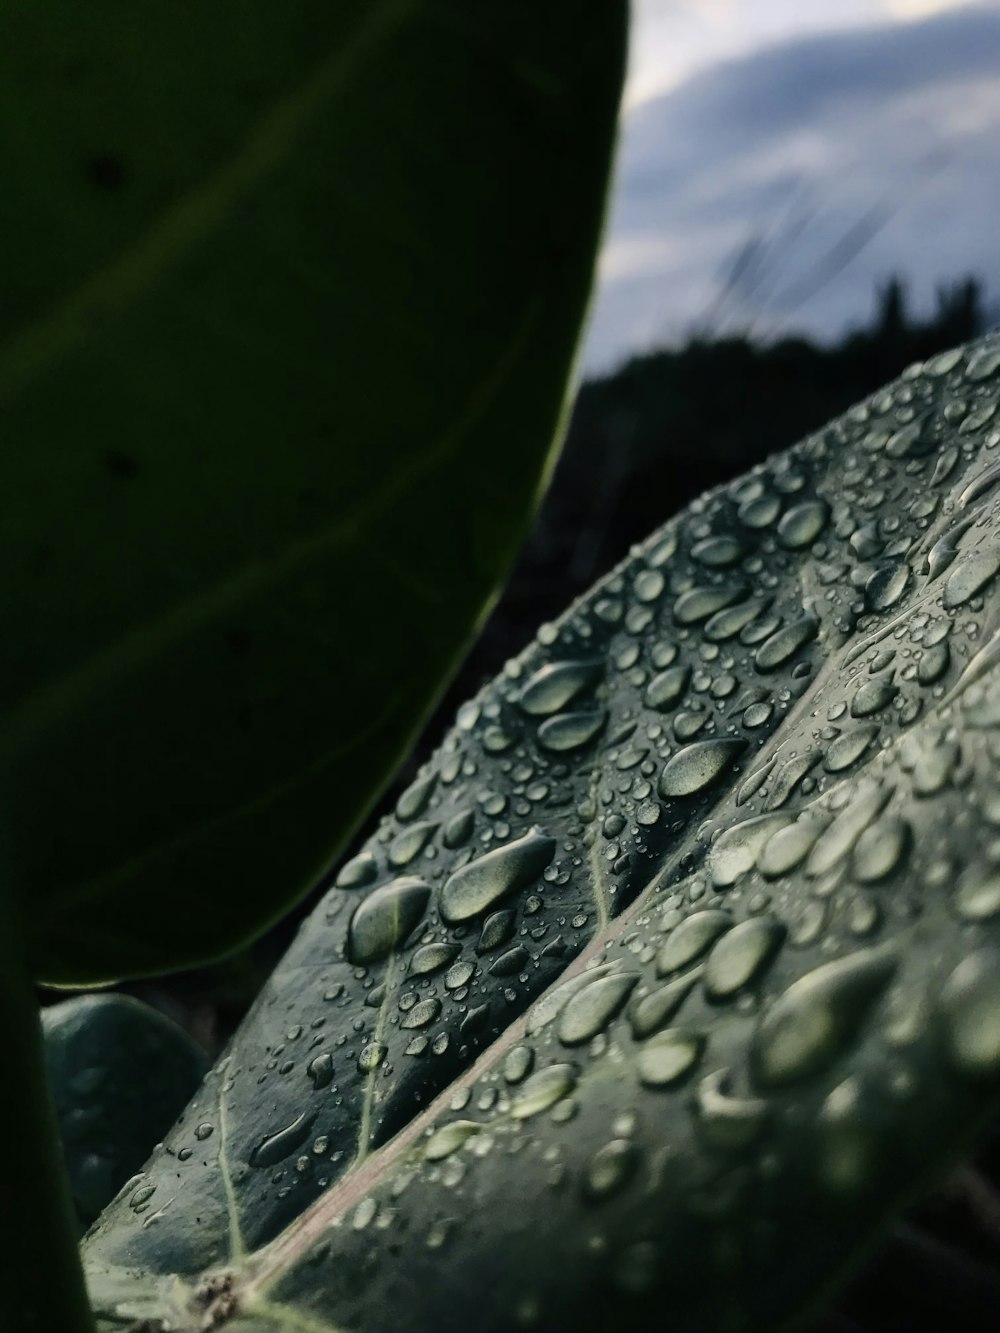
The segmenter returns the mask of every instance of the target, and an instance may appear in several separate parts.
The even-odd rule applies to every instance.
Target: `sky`
[[[694,330],[723,333],[747,330],[765,340],[795,332],[827,341],[869,321],[878,287],[896,273],[905,279],[913,313],[931,315],[939,288],[972,273],[982,278],[989,300],[1000,304],[1000,0],[633,0],[633,26],[614,193],[583,359],[585,374],[609,371],[636,353],[680,342]]]

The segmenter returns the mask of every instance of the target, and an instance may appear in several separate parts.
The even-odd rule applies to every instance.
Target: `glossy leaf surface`
[[[85,1248],[101,1318],[164,1317],[172,1328],[315,1331],[574,1329],[773,1330],[806,1309],[869,1244],[885,1221],[961,1152],[1000,1093],[1000,670],[1000,335],[914,368],[827,428],[671,521],[463,709],[439,752],[305,926],[223,1059],[137,1183],[106,1211]],[[219,1127],[208,1149],[192,1136],[203,1120]]]
[[[46,1066],[76,1210],[83,1225],[89,1225],[144,1162],[153,1146],[163,1137],[201,1082],[210,1062],[199,1046],[176,1024],[151,1007],[123,994],[77,996],[44,1009],[42,1013]]]
[[[550,464],[600,229],[622,70],[626,9],[621,0],[595,0],[583,24],[570,0],[514,0],[499,7],[460,0],[318,0],[48,4],[14,0],[0,14],[0,172],[8,205],[0,211],[0,374],[3,644],[0,650],[0,777],[37,976],[73,984],[180,967],[235,947],[277,917],[329,866],[401,756],[503,580]]]

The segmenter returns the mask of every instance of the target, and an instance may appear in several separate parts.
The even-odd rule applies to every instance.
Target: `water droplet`
[[[860,837],[854,849],[853,862],[854,877],[861,883],[866,884],[880,882],[895,872],[905,855],[910,843],[910,829],[906,821],[900,817],[892,816],[880,820],[865,831]]]
[[[444,846],[450,849],[455,849],[461,847],[469,840],[474,828],[475,816],[473,810],[466,810],[458,813],[444,826],[441,839]]]
[[[663,976],[687,966],[699,958],[734,923],[729,913],[714,908],[693,913],[676,926],[659,952],[656,965],[657,975]]]
[[[637,574],[633,585],[636,598],[643,603],[649,603],[655,601],[662,593],[665,586],[665,580],[663,574],[657,569],[647,569],[641,571]]]
[[[955,910],[963,920],[975,922],[988,920],[1000,913],[1000,871],[987,871],[972,866],[963,878],[954,899]]]
[[[441,1011],[441,1002],[437,999],[432,997],[419,1002],[403,1016],[399,1026],[403,1029],[419,1029],[427,1026],[437,1018]]]
[[[819,620],[815,615],[807,614],[770,635],[758,648],[754,656],[754,665],[759,672],[768,672],[774,670],[785,663],[801,648],[815,637],[819,628]]]
[[[669,759],[660,776],[659,783],[659,794],[666,799],[696,794],[711,786],[746,748],[746,742],[736,739],[717,738],[691,744],[680,750]]]
[[[628,1017],[635,1040],[642,1040],[664,1027],[673,1018],[701,975],[702,969],[697,967],[687,975],[677,978],[635,1001],[629,1008]]]
[[[895,605],[904,594],[911,576],[911,569],[905,562],[896,561],[884,564],[869,576],[864,586],[865,601],[872,610],[884,611]]]
[[[1000,348],[989,343],[972,354],[964,372],[965,379],[971,382],[980,382],[993,376],[1000,370]]]
[[[871,1180],[873,1140],[862,1104],[860,1084],[856,1076],[851,1076],[832,1090],[823,1103],[817,1119],[819,1135],[818,1170],[820,1178],[828,1189],[837,1194],[852,1194],[866,1187]]]
[[[522,709],[530,715],[545,716],[557,712],[600,679],[602,672],[601,663],[596,661],[572,661],[549,664],[534,673],[522,690],[518,701]]]
[[[308,1137],[317,1113],[313,1111],[302,1113],[286,1127],[265,1137],[252,1151],[248,1160],[252,1167],[263,1168],[272,1166],[283,1160],[300,1147]]]
[[[889,704],[898,693],[898,687],[887,676],[866,680],[856,691],[851,702],[851,715],[856,718],[868,717],[878,712]]]
[[[948,643],[944,641],[924,650],[921,654],[917,667],[917,678],[919,683],[926,686],[937,682],[946,672],[950,663],[950,649]]]
[[[477,1122],[466,1120],[456,1120],[436,1128],[424,1146],[424,1158],[429,1161],[439,1161],[447,1158],[462,1147],[473,1137],[481,1132],[482,1126]]]
[[[337,888],[352,889],[364,887],[373,882],[377,874],[377,864],[375,858],[369,853],[362,853],[346,863],[342,868],[336,878]]]
[[[530,961],[530,957],[526,949],[520,945],[516,945],[498,957],[489,968],[491,975],[502,977],[516,975],[524,971]]]
[[[860,783],[854,796],[817,840],[809,856],[806,866],[806,874],[812,878],[825,874],[850,853],[862,832],[877,819],[892,795],[891,788],[872,782]]]
[[[510,1084],[515,1085],[521,1083],[531,1071],[534,1064],[535,1054],[533,1049],[529,1046],[521,1044],[512,1048],[506,1057],[504,1063],[504,1078]]]
[[[513,934],[515,927],[516,913],[508,908],[488,915],[485,921],[476,948],[477,954],[482,955],[492,951],[504,944]]]
[[[611,974],[615,969],[614,964],[604,964],[573,976],[560,983],[541,997],[529,1012],[527,1027],[528,1035],[534,1035],[556,1019],[573,995],[599,978]]]
[[[197,1140],[204,1141],[211,1137],[214,1131],[213,1125],[208,1122],[201,1122],[196,1127],[194,1132]]]
[[[635,974],[615,973],[590,982],[571,996],[560,1016],[558,1034],[560,1041],[566,1045],[576,1045],[589,1041],[606,1027],[622,1008],[638,979]]]
[[[410,963],[409,972],[410,976],[419,976],[430,975],[451,963],[458,955],[461,947],[455,944],[433,943],[421,947],[416,950]]]
[[[895,958],[884,950],[863,950],[824,964],[795,981],[764,1013],[754,1038],[751,1058],[754,1079],[758,1086],[775,1087],[805,1079],[829,1067],[853,1042],[870,1010],[887,985],[896,968]]]
[[[771,836],[789,823],[789,816],[784,814],[764,814],[727,827],[712,845],[708,857],[708,868],[714,885],[719,888],[730,888],[741,876],[752,868],[758,855]]]
[[[371,1073],[381,1065],[387,1053],[388,1049],[386,1045],[380,1042],[372,1042],[365,1045],[358,1056],[357,1067],[359,1073]]]
[[[570,752],[581,748],[590,743],[604,727],[608,716],[603,709],[554,716],[542,723],[538,729],[538,742],[543,748],[556,753]]]
[[[438,826],[435,821],[416,824],[405,830],[393,840],[388,853],[389,862],[395,868],[401,868],[409,864],[424,848],[435,832]]]
[[[666,1029],[649,1038],[641,1047],[638,1057],[639,1078],[644,1085],[657,1088],[670,1086],[677,1083],[690,1074],[700,1057],[705,1045],[705,1039],[703,1035],[678,1029]]]
[[[729,534],[722,534],[703,539],[692,546],[691,553],[693,558],[706,566],[720,568],[738,563],[746,552],[746,548],[738,538]]]
[[[638,1160],[638,1155],[633,1144],[628,1139],[613,1139],[596,1152],[587,1167],[584,1185],[585,1195],[597,1201],[621,1190],[634,1173]]]
[[[972,1077],[995,1075],[1000,1067],[1000,950],[985,948],[973,953],[961,961],[948,978],[940,996],[940,1010],[952,1064],[959,1073]]]
[[[834,739],[827,749],[824,766],[828,772],[839,772],[853,765],[869,747],[878,735],[881,727],[877,724],[867,724],[849,730]]]
[[[1000,568],[1000,545],[976,551],[965,557],[949,576],[945,584],[943,596],[943,604],[946,609],[954,609],[972,599],[989,582],[993,579]]]
[[[764,1130],[769,1114],[768,1104],[760,1099],[731,1096],[727,1089],[730,1078],[728,1069],[720,1069],[700,1080],[695,1097],[696,1122],[702,1137],[711,1149],[724,1152],[742,1152],[754,1144]]]
[[[723,642],[741,633],[760,615],[770,606],[770,599],[752,598],[739,604],[719,611],[708,620],[704,628],[705,637],[712,642]]]
[[[811,500],[799,504],[787,511],[780,521],[777,528],[778,540],[788,549],[800,549],[810,545],[817,539],[826,525],[829,515],[829,506],[822,500]]]
[[[332,1082],[333,1074],[333,1064],[331,1055],[325,1052],[317,1055],[308,1063],[306,1072],[315,1089],[320,1090],[328,1086]]]
[[[661,711],[673,707],[683,695],[690,677],[690,667],[678,665],[661,672],[650,681],[645,691],[645,701],[648,706]]]
[[[681,594],[674,604],[673,613],[678,624],[683,625],[693,624],[709,618],[724,608],[745,597],[748,590],[745,583],[740,582],[693,588]]]
[[[576,1075],[573,1066],[568,1064],[555,1064],[540,1070],[530,1076],[511,1105],[510,1115],[516,1120],[527,1119],[547,1110],[568,1095],[576,1087]]]
[[[402,877],[376,889],[358,906],[351,919],[348,934],[348,954],[351,961],[360,964],[372,962],[384,957],[407,938],[423,917],[431,891],[429,885],[416,878]]]
[[[725,934],[715,943],[707,960],[705,970],[705,992],[713,1000],[729,999],[745,986],[759,977],[778,951],[785,937],[785,927],[774,918],[758,917],[743,921]]]
[[[555,855],[556,846],[555,839],[536,831],[532,831],[514,841],[491,851],[455,871],[442,887],[440,898],[441,914],[447,922],[456,923],[470,919],[491,907],[502,898],[535,882]]]
[[[757,869],[767,878],[779,878],[798,866],[810,853],[826,826],[828,816],[808,809],[795,822],[780,830],[770,838],[757,857]]]
[[[408,822],[418,816],[426,808],[439,776],[435,773],[423,779],[417,781],[400,796],[395,808],[396,817],[402,822]]]

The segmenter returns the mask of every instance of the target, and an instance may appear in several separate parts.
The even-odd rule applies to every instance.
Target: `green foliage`
[[[118,993],[77,997],[47,1008],[42,1015],[47,1072],[77,1214],[84,1226],[89,1225],[144,1161],[151,1146],[165,1134],[201,1082],[209,1063],[203,1051],[174,1023],[148,1005]]]
[[[470,5],[463,0],[216,1],[201,5],[14,1],[0,16],[0,176],[14,207],[0,213],[5,290],[0,325],[3,646],[0,652],[0,780],[6,835],[35,977],[66,985],[162,971],[220,955],[276,919],[333,860],[404,752],[503,579],[547,471],[589,285],[603,205],[622,70],[626,7],[618,0],[594,0],[583,24],[571,0]]]
[[[775,1329],[802,1312],[867,1248],[887,1220],[960,1152],[1000,1095],[1000,889],[996,845],[1000,710],[1000,464],[1000,334],[919,365],[786,454],[701,499],[650,539],[457,714],[457,726],[369,843],[345,865],[216,1068],[138,1179],[107,1210],[84,1247],[101,1328],[157,1319],[179,1333],[206,1327],[252,1333],[413,1330],[635,1330],[665,1321],[680,1333]]]

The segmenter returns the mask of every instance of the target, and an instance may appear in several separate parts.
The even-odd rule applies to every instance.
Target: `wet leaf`
[[[406,796],[307,924],[228,1051],[135,1187],[111,1205],[86,1245],[98,1308],[129,1300],[190,1330],[207,1310],[223,1329],[484,1330],[641,1330],[665,1322],[684,1333],[775,1329],[810,1305],[968,1141],[1000,1095],[1000,563],[993,559],[1000,508],[1000,334],[917,367],[797,447],[701,500],[655,535],[466,707],[414,790],[427,794],[419,816],[443,829],[467,811],[464,842],[432,837],[408,869],[429,891],[387,950],[360,966],[351,960],[352,926],[398,878],[387,854],[415,803]],[[873,571],[851,537],[877,523],[899,597],[865,597]],[[553,717],[601,714],[604,725],[575,750],[552,752],[540,733]],[[216,1159],[178,1162],[202,1118],[223,1124]],[[574,691],[545,715],[522,706],[543,679],[573,679]],[[649,681],[675,664],[687,672],[671,709],[648,697]],[[742,571],[704,560],[705,542],[738,538]],[[171,1199],[155,1227],[143,1228],[143,1208]],[[310,1062],[329,1057],[329,1078],[317,1089]],[[472,884],[469,914],[447,909]],[[934,472],[945,448],[955,456],[945,480]],[[722,606],[750,609],[718,629]],[[681,719],[695,712],[704,720],[693,739]],[[954,551],[944,572],[931,554]]]
[[[483,5],[450,0],[214,0],[210,5],[104,0],[99,9],[11,0],[0,17],[0,259],[0,344],[2,644],[0,648],[0,790],[37,977],[64,984],[159,972],[220,955],[261,931],[327,870],[406,750],[504,579],[551,463],[601,222],[623,60],[626,6],[618,0],[589,4],[585,25],[570,0]]]
[[[76,1210],[82,1223],[88,1226],[143,1164],[154,1144],[167,1132],[200,1083],[210,1063],[205,1054],[180,1027],[150,1006],[122,994],[105,994],[73,998],[46,1008],[42,1013],[46,1066]]]

